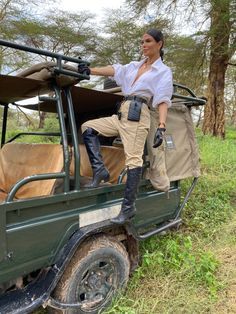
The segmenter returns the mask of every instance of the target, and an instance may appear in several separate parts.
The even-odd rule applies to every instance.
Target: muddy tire
[[[102,236],[101,237],[90,240],[79,248],[71,260],[56,288],[53,297],[57,300],[59,300],[64,303],[83,303],[81,309],[70,309],[62,311],[50,308],[50,313],[83,314],[90,314],[101,313],[102,309],[106,308],[110,303],[112,299],[120,290],[126,286],[129,277],[130,269],[130,263],[127,251],[121,243],[111,237]]]

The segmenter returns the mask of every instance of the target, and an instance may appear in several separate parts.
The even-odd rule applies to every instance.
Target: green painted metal
[[[175,93],[173,95],[174,98],[182,99],[180,100],[183,101],[183,97],[184,99],[185,101],[189,101],[191,104],[191,106],[201,105],[205,105],[206,101],[202,99],[197,98],[189,96],[184,96],[184,97],[182,95]]]
[[[61,94],[60,88],[54,84],[53,88],[56,96],[55,99],[57,107],[57,111],[59,120],[61,135],[63,151],[64,159],[64,169],[65,173],[64,184],[64,192],[68,192],[69,190],[70,183],[69,182],[70,162],[70,158],[68,142],[64,114],[62,103]]]
[[[74,114],[73,105],[72,99],[71,92],[70,88],[66,88],[64,92],[65,92],[66,97],[68,104],[68,115],[71,133],[72,135],[72,141],[74,157],[74,162],[75,184],[75,190],[79,190],[80,188],[80,159],[79,150],[78,133]]]
[[[0,264],[1,266],[1,261],[5,259],[6,257],[7,248],[6,239],[6,212],[4,208],[3,207],[0,211]]]
[[[75,72],[63,70],[62,67],[62,60],[64,60],[72,62],[77,64],[80,63],[84,63],[89,65],[88,61],[77,58],[74,58],[63,55],[45,50],[30,47],[10,42],[4,40],[0,40],[0,45],[11,48],[29,52],[54,58],[57,60],[57,68],[54,70],[59,74],[63,74],[76,77],[80,79],[89,79],[89,76],[84,74],[80,74]]]
[[[64,184],[64,192],[68,192],[69,190],[69,166],[70,161],[69,152],[68,141],[66,127],[62,102],[61,93],[60,88],[56,85],[54,85],[53,88],[56,96],[55,99],[56,102],[58,115],[60,127],[62,141],[64,160],[64,169],[65,173]]]
[[[124,183],[107,188],[100,188],[75,192],[70,192],[55,196],[46,197],[46,198],[15,202],[0,205],[0,213],[5,206],[7,214],[6,239],[8,244],[8,254],[11,253],[11,259],[5,260],[0,263],[0,283],[4,282],[30,272],[37,269],[51,265],[55,260],[59,252],[74,232],[79,229],[79,214],[121,203],[124,189]],[[141,183],[139,196],[137,202],[137,216],[135,220],[135,225],[142,228],[150,224],[151,217],[153,218],[152,223],[160,221],[160,216],[163,220],[173,217],[178,207],[179,197],[178,190],[174,187],[169,193],[169,199],[165,193],[155,191],[150,187],[147,186],[147,181]],[[93,229],[96,230],[96,224]]]
[[[65,172],[60,172],[62,173],[52,173],[35,175],[29,176],[17,182],[12,188],[7,196],[6,201],[7,203],[13,201],[14,198],[17,191],[24,185],[30,182],[35,181],[39,181],[44,180],[61,178],[65,178],[66,176]]]
[[[23,132],[16,134],[16,135],[9,139],[6,143],[8,143],[12,142],[16,139],[22,136],[28,135],[27,136],[31,135],[42,136],[53,136],[51,137],[61,136],[61,134],[57,132]]]
[[[8,110],[9,106],[7,105],[4,106],[3,118],[2,127],[1,142],[1,148],[4,145],[5,141],[6,134],[7,122],[7,118]]]

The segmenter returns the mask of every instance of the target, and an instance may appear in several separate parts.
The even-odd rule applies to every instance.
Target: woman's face
[[[148,34],[144,34],[141,41],[141,46],[143,54],[145,57],[149,57],[160,56],[160,50],[162,45],[162,41],[157,42],[152,36]]]

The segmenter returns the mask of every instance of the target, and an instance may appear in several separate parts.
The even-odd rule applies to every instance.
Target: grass
[[[141,243],[142,263],[133,276],[129,284],[126,294],[116,299],[110,309],[105,314],[134,314],[205,313],[236,313],[236,190],[236,130],[231,129],[225,141],[208,136],[204,136],[198,131],[198,140],[201,158],[202,175],[183,213],[184,224],[178,232],[173,232],[166,235],[153,237]],[[182,183],[182,189],[187,190],[189,184],[188,180]]]

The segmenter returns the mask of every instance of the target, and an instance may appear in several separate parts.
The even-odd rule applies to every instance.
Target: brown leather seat
[[[125,157],[123,148],[119,147],[109,146],[101,146],[101,152],[105,166],[106,166],[110,174],[110,178],[109,182],[115,184],[113,183],[117,183],[118,178],[121,173],[125,168]],[[85,145],[80,144],[82,145],[79,145],[80,155],[80,172],[81,176],[90,177],[92,177],[92,171],[89,159],[87,153]],[[70,172],[71,176],[75,175],[74,174],[74,158],[72,157]]]
[[[0,152],[0,202],[4,201],[7,195],[16,182],[28,176],[39,174],[60,172],[63,167],[63,155],[62,146],[58,144],[36,144],[14,143],[9,143],[4,145]],[[17,192],[15,196],[16,199],[25,199],[38,196],[49,195],[52,193],[56,179],[30,182],[21,187]]]

